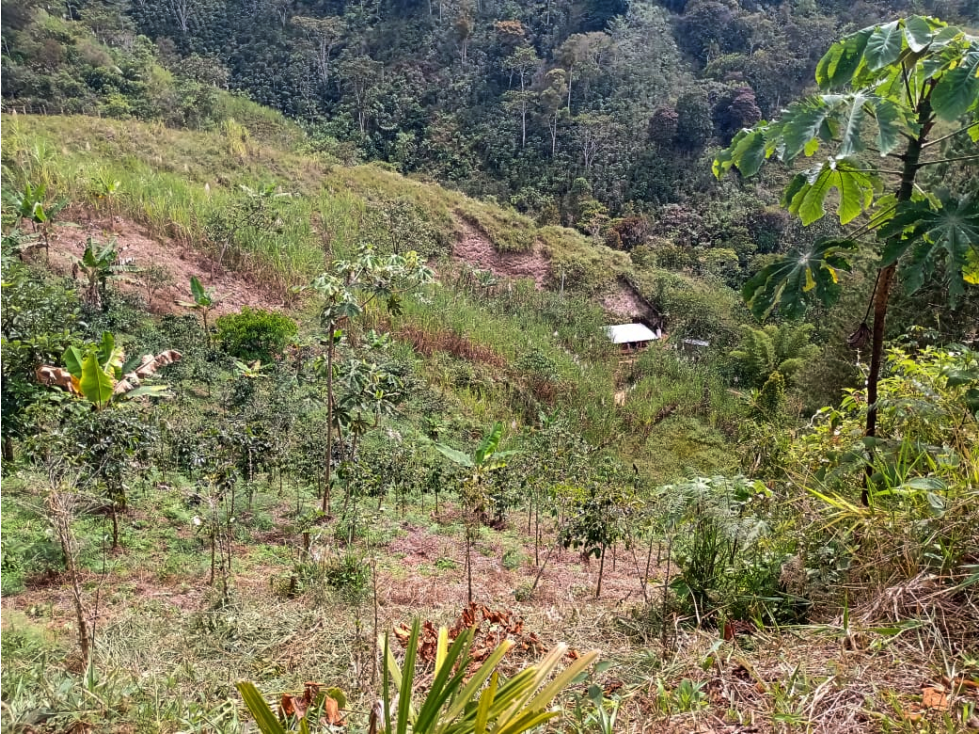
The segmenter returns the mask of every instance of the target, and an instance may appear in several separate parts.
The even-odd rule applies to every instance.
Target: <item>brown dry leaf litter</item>
[[[474,629],[470,655],[475,666],[481,663],[506,639],[514,643],[514,651],[527,655],[542,655],[548,650],[535,632],[524,632],[524,619],[505,609],[493,609],[471,602],[448,629],[448,639],[450,644],[467,629]],[[427,664],[435,661],[438,642],[438,630],[430,620],[425,620],[421,626],[418,649],[418,657]],[[394,626],[394,637],[406,648],[411,634],[410,628],[404,624]],[[569,656],[576,657],[577,653],[571,652]]]
[[[298,720],[304,719],[310,708],[320,704],[319,697],[323,684],[317,682],[307,681],[304,685],[303,693],[299,696],[283,693],[280,700],[280,714],[282,718],[294,717]],[[321,724],[331,726],[345,726],[344,716],[341,711],[339,703],[328,691],[323,693]]]

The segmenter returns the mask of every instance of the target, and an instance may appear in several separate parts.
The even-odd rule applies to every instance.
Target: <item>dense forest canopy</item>
[[[304,150],[339,162],[380,161],[405,174],[442,183],[529,217],[539,226],[566,225],[604,246],[630,254],[631,282],[661,310],[677,314],[652,268],[706,279],[717,294],[741,287],[781,253],[801,249],[838,228],[827,218],[805,228],[778,205],[789,171],[778,166],[751,180],[711,177],[710,160],[741,128],[778,117],[781,109],[812,86],[816,63],[837,36],[912,10],[909,2],[742,2],[707,0],[684,2],[429,2],[313,3],[278,0],[83,0],[62,6],[31,2],[4,3],[3,98],[7,109],[161,121],[170,126],[215,130],[230,116],[228,89],[283,112],[305,128]],[[859,276],[850,306],[815,317],[818,341],[829,344],[816,384],[805,387],[812,408],[837,398],[839,389],[856,378],[843,339],[859,324],[850,317],[873,284]],[[935,284],[911,300],[900,294],[898,308],[918,315],[941,341],[957,341],[970,332],[979,312],[973,288],[954,310],[935,301]],[[966,0],[915,3],[913,10],[939,13],[948,22],[977,23],[975,4]],[[923,172],[928,186],[952,186],[975,166],[966,164]],[[718,340],[716,313],[689,335]],[[587,280],[578,262],[555,264],[574,281]],[[891,337],[904,329],[894,321]]]
[[[539,1],[314,2],[273,0],[75,0],[62,6],[33,2],[4,3],[3,96],[23,108],[147,117],[153,106],[124,101],[139,86],[152,99],[172,73],[180,90],[197,83],[238,90],[305,123],[318,143],[345,157],[387,161],[403,172],[424,173],[478,195],[489,195],[548,221],[572,224],[602,213],[569,205],[579,178],[611,215],[627,215],[663,205],[697,201],[711,194],[701,161],[705,146],[726,143],[739,128],[773,116],[810,84],[815,63],[836,35],[909,11],[912,4],[898,0],[853,3],[829,1],[765,2],[601,2]],[[967,0],[939,0],[913,10],[934,12],[950,22],[975,22],[975,6]],[[111,60],[86,37],[70,40],[76,23],[90,30],[97,42],[120,52]],[[206,107],[186,99],[180,106],[186,116],[207,116]],[[146,64],[154,54],[164,69],[150,71]]]

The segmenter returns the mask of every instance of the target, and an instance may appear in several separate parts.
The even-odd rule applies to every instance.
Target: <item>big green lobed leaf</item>
[[[838,299],[841,288],[839,284],[839,273],[850,271],[850,263],[845,254],[857,250],[857,245],[853,240],[839,239],[822,239],[806,252],[789,255],[759,272],[744,285],[742,292],[743,296],[752,313],[760,320],[766,318],[777,306],[781,314],[788,318],[799,318],[805,313],[808,297],[814,298],[825,305],[832,305]]]
[[[899,21],[894,21],[883,26],[879,26],[873,30],[867,41],[864,53],[866,61],[871,70],[877,70],[895,62],[900,56],[903,45],[903,36]]]
[[[902,260],[902,275],[908,292],[917,291],[934,271],[937,264],[944,259],[950,297],[954,302],[963,295],[966,283],[971,281],[974,264],[979,257],[979,195],[973,194],[957,200],[947,197],[942,198],[940,207],[936,209],[928,201],[904,202],[899,206],[896,215],[879,230],[879,237],[887,241],[881,256],[881,266],[885,267]]]
[[[836,210],[841,224],[847,224],[872,205],[876,181],[871,175],[861,170],[847,160],[830,159],[820,167],[795,176],[783,195],[782,203],[790,212],[799,216],[806,227],[826,215],[826,201],[829,193],[835,189],[837,193]]]
[[[973,41],[969,50],[955,67],[945,72],[937,82],[931,94],[931,104],[937,118],[948,121],[954,121],[971,109],[975,109],[979,103],[979,41]]]

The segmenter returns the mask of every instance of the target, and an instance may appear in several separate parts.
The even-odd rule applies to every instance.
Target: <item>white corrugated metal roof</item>
[[[660,337],[645,325],[638,323],[614,325],[606,327],[606,332],[611,340],[615,344],[624,344],[656,340]]]

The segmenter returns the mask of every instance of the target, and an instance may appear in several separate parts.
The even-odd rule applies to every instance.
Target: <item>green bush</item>
[[[225,351],[236,358],[246,361],[260,360],[264,362],[272,362],[281,356],[288,342],[297,332],[297,326],[293,320],[280,313],[258,309],[253,309],[246,306],[237,314],[229,314],[219,317],[217,321],[218,339]]]
[[[730,619],[749,619],[764,617],[778,621],[796,621],[806,613],[806,600],[787,596],[780,588],[780,571],[793,549],[791,539],[781,537],[772,531],[772,494],[763,483],[739,476],[732,478],[718,477],[694,479],[660,488],[656,503],[667,512],[663,519],[676,572],[670,583],[670,589],[685,614],[702,622],[722,611]]]
[[[351,554],[347,554],[327,564],[324,572],[325,580],[331,587],[352,597],[357,597],[365,593],[370,583],[370,569],[363,559]]]

